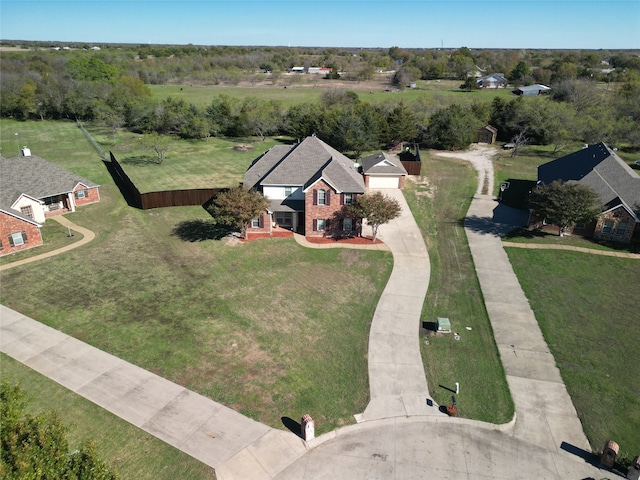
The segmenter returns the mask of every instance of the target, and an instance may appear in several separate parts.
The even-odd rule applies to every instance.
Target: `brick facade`
[[[40,228],[36,225],[32,223],[4,212],[0,212],[0,240],[1,244],[0,255],[1,256],[41,245],[43,244]],[[26,240],[24,244],[20,245],[11,246],[9,235],[23,231],[26,235]]]
[[[258,219],[260,227],[252,227],[250,223],[246,231],[246,239],[248,240],[252,234],[258,234],[260,235],[271,234],[273,229],[273,222],[271,214],[267,212],[263,212]]]
[[[75,202],[76,206],[86,205],[88,204],[95,203],[100,201],[99,189],[96,187],[88,188],[81,184],[78,184],[74,190],[74,194]],[[81,191],[79,190],[84,190],[86,196],[83,198],[78,198],[76,192]]]
[[[594,239],[626,243],[630,242],[633,236],[635,228],[640,228],[635,222],[634,218],[621,206],[611,211],[604,213],[598,218],[594,233]]]
[[[332,187],[322,180],[320,180],[311,187],[305,194],[305,236],[310,237],[326,237],[329,229],[325,222],[325,230],[318,230],[318,220],[323,218],[326,222],[331,220],[336,221],[337,214],[341,211],[344,205],[344,194],[336,192]],[[353,219],[353,229],[348,232],[342,231],[342,235],[349,235],[358,234],[359,231],[360,219]],[[320,190],[324,190],[326,193],[324,205],[319,204],[318,199]],[[339,230],[341,227],[332,226],[331,231],[333,235],[340,234]],[[357,195],[353,193],[352,201],[356,201]]]

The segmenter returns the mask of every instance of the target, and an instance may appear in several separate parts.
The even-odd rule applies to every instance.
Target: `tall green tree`
[[[463,149],[468,148],[471,143],[475,140],[478,129],[483,126],[481,121],[476,117],[470,108],[454,104],[446,108],[436,111],[431,118],[427,131],[428,141],[435,148],[450,150]]]
[[[400,204],[397,200],[378,191],[373,193],[360,196],[353,205],[347,207],[346,209],[353,218],[365,218],[372,231],[372,241],[375,242],[379,226],[387,223],[399,216],[401,212]]]
[[[208,210],[216,224],[240,230],[242,236],[246,239],[246,232],[250,221],[269,208],[270,204],[269,200],[258,191],[253,189],[249,190],[241,187],[234,187],[217,195]]]
[[[19,384],[11,384],[4,378],[0,383],[0,417],[2,424],[0,431],[0,477],[9,480],[31,479],[36,480],[60,479],[75,480],[115,480],[119,479],[118,472],[98,457],[94,443],[88,440],[83,442],[80,448],[70,454],[67,438],[67,428],[60,420],[56,412],[46,412],[34,415],[26,413],[26,396]]]
[[[575,183],[566,183],[555,181],[536,189],[532,194],[530,205],[536,213],[546,218],[547,223],[559,226],[559,235],[563,236],[569,227],[579,223],[587,223],[595,219],[603,210],[597,193],[587,186]]]

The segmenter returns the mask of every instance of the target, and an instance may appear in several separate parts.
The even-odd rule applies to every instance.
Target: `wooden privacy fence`
[[[400,159],[403,166],[407,171],[408,175],[421,175],[421,160],[419,148],[417,144],[415,146],[415,154],[407,150],[399,154]]]
[[[180,206],[188,206],[203,205],[209,202],[217,193],[226,189],[221,188],[199,189],[186,189],[180,190],[160,191],[141,193],[139,190],[123,169],[112,152],[110,152],[111,164],[110,171],[119,187],[124,190],[123,194],[128,195],[131,203],[135,206],[144,210],[158,208]]]

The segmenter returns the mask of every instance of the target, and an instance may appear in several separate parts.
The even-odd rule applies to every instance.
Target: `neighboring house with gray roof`
[[[25,148],[22,156],[8,159],[0,156],[0,227],[1,255],[43,244],[39,229],[46,219],[52,216],[75,211],[76,207],[100,201],[99,185],[59,167],[35,155]]]
[[[576,233],[590,235],[597,239],[629,243],[632,239],[640,241],[640,176],[612,150],[603,143],[598,143],[539,166],[538,171],[538,181],[545,185],[557,180],[564,182],[573,182],[590,187],[597,193],[603,205],[603,212],[596,221],[589,225],[578,225],[572,230]]]
[[[340,217],[339,213],[345,205],[353,203],[358,196],[365,193],[366,187],[358,164],[354,162],[315,136],[311,136],[294,145],[276,145],[254,161],[245,173],[243,186],[248,189],[253,188],[263,193],[271,202],[271,208],[258,219],[254,219],[248,229],[248,233],[271,233],[274,224],[303,234],[308,237],[323,237],[329,231],[347,236],[356,235],[360,232],[361,219]],[[340,223],[336,225],[329,225],[330,221]]]

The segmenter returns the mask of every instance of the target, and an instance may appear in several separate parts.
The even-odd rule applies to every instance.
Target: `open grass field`
[[[507,253],[559,367],[564,381],[574,403],[592,447],[599,452],[606,440],[612,439],[620,445],[620,453],[632,458],[640,453],[640,388],[636,379],[640,377],[640,354],[637,346],[640,335],[640,310],[638,306],[638,288],[640,284],[640,261],[561,251],[530,250],[507,248]]]
[[[3,378],[12,383],[20,383],[29,398],[29,413],[34,414],[44,411],[55,410],[68,428],[67,438],[69,442],[69,450],[73,452],[84,439],[95,440],[99,456],[116,467],[122,479],[151,480],[173,480],[177,478],[195,480],[215,479],[215,472],[209,467],[99,407],[7,356],[0,353],[0,370]]]
[[[281,417],[299,418],[304,412],[313,415],[319,434],[353,422],[353,414],[362,412],[368,402],[367,347],[370,322],[379,296],[393,267],[390,253],[370,251],[306,250],[290,239],[253,241],[246,244],[228,244],[208,223],[209,216],[200,206],[142,211],[127,207],[98,156],[75,125],[67,123],[2,123],[2,146],[11,145],[10,133],[18,125],[21,137],[31,138],[32,151],[100,184],[102,202],[80,208],[69,219],[96,232],[97,238],[89,244],[60,256],[3,271],[0,302],[35,319],[220,402],[264,423],[283,429]]]
[[[457,396],[459,416],[497,423],[507,423],[513,416],[514,408],[485,307],[479,284],[476,277],[462,222],[476,188],[477,176],[470,164],[461,161],[431,156],[425,151],[423,155],[423,170],[427,183],[407,182],[405,195],[424,237],[431,263],[431,277],[422,315],[422,322],[435,322],[436,317],[450,317],[453,330],[461,334],[458,342],[450,335],[421,335],[421,350],[431,394],[438,404],[451,404],[451,389],[456,381],[461,384],[461,394]]]
[[[252,85],[245,83],[236,86],[224,85],[147,85],[155,99],[163,99],[170,97],[182,99],[201,108],[208,106],[214,98],[220,95],[241,99],[251,96],[266,100],[277,100],[287,108],[303,102],[317,102],[325,91],[333,89],[356,91],[361,100],[377,104],[398,101],[412,102],[418,100],[437,108],[444,108],[452,103],[469,104],[476,102],[490,102],[497,96],[508,99],[515,98],[510,89],[493,89],[471,92],[466,92],[459,89],[461,81],[452,80],[432,81],[418,81],[415,89],[407,88],[400,91],[394,90],[386,76],[373,81],[354,81],[328,80],[311,75],[281,76],[274,85],[270,80]]]
[[[198,188],[219,188],[236,186],[242,181],[245,172],[253,160],[276,144],[286,142],[285,138],[279,141],[272,138],[261,141],[257,138],[228,139],[212,138],[205,140],[187,140],[171,137],[171,143],[165,159],[161,165],[157,163],[155,153],[145,149],[141,144],[141,135],[121,130],[114,146],[101,129],[88,127],[88,130],[104,151],[112,151],[128,175],[142,193],[155,191]],[[244,146],[242,150],[235,150],[236,146]]]

